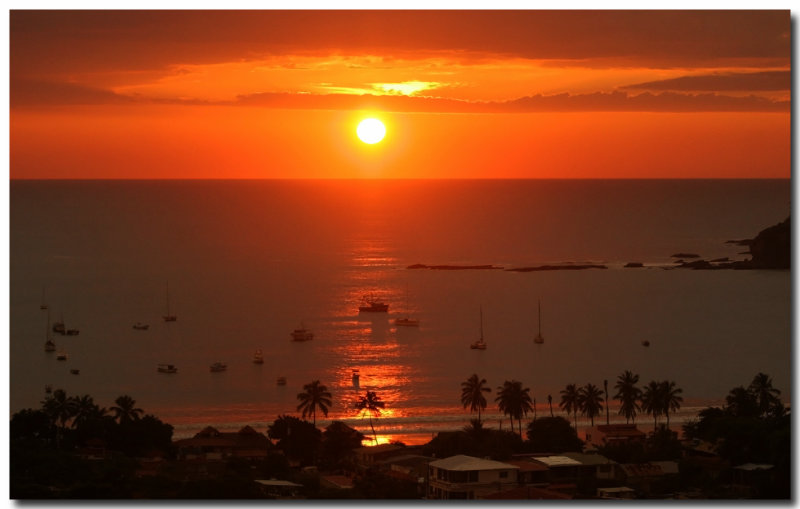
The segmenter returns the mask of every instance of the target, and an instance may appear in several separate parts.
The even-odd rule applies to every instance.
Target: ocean
[[[725,241],[748,238],[790,216],[790,180],[223,180],[219,181],[10,181],[10,411],[40,406],[47,384],[73,395],[91,394],[99,405],[109,407],[117,396],[129,394],[140,408],[175,426],[175,437],[189,436],[208,424],[229,432],[248,424],[262,432],[279,414],[297,415],[297,396],[305,384],[318,379],[331,390],[333,403],[327,418],[318,415],[318,426],[337,418],[370,435],[369,422],[352,408],[359,395],[373,389],[387,404],[375,427],[381,441],[425,442],[437,431],[462,428],[472,416],[460,406],[461,383],[475,372],[494,388],[511,379],[521,380],[537,403],[537,415],[549,415],[548,394],[558,415],[559,392],[569,383],[612,386],[624,369],[640,374],[640,386],[652,380],[673,380],[683,391],[684,403],[678,419],[688,419],[704,406],[721,403],[730,389],[747,384],[758,371],[769,374],[787,402],[791,394],[791,272],[671,269],[677,252],[697,253],[703,258],[745,259],[746,248]],[[76,336],[55,335],[57,350],[69,354],[65,363],[43,349],[48,316],[80,331]],[[502,269],[575,263],[606,265],[607,269],[518,272]],[[358,313],[361,297],[371,292],[389,305],[389,313]],[[501,269],[481,270],[408,269],[413,265],[493,265]],[[312,341],[292,342],[289,332],[303,325],[315,333]],[[492,394],[484,417],[488,426],[502,425]],[[407,315],[420,320],[419,328],[394,327],[392,320]],[[159,362],[177,365],[178,374],[157,373]],[[481,335],[481,318],[486,351],[468,348]],[[210,373],[210,363],[227,362],[227,372]],[[256,348],[265,352],[263,365],[251,362]],[[178,321],[163,322],[168,302]],[[352,370],[360,370],[360,388],[352,386]],[[131,328],[137,321],[151,325],[145,332]],[[642,262],[645,268],[624,268],[627,262]],[[545,343],[533,344],[540,326]],[[612,402],[611,420],[620,419]],[[641,415],[643,428],[653,420]]]

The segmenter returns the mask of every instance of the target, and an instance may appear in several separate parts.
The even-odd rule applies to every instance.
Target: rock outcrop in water
[[[420,269],[443,270],[501,270],[504,268],[491,265],[436,265],[414,264],[406,267],[409,269]]]
[[[727,257],[709,261],[701,259],[688,262],[681,260],[677,261],[677,267],[698,270],[737,269],[735,270],[762,269],[784,270],[790,269],[791,261],[791,232],[790,217],[781,223],[762,230],[754,239],[730,240],[727,243],[751,247],[748,253],[753,257],[749,260],[739,261],[729,261]]]
[[[528,267],[505,269],[508,271],[523,272],[542,271],[565,270],[575,270],[598,269],[607,269],[608,267],[604,265],[584,264],[576,264],[574,265],[545,265],[532,267]]]
[[[750,252],[752,256],[751,265],[757,269],[790,269],[791,261],[791,232],[790,217],[784,221],[761,231],[750,243]]]

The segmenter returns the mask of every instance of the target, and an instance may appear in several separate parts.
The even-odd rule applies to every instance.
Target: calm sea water
[[[262,431],[278,414],[296,414],[296,396],[304,384],[319,378],[334,394],[329,419],[343,419],[365,431],[370,426],[351,409],[358,393],[351,384],[351,370],[360,369],[360,388],[374,390],[387,402],[378,433],[412,442],[428,440],[433,431],[462,427],[470,417],[459,405],[460,383],[476,372],[494,387],[514,378],[529,386],[542,414],[567,383],[611,384],[626,368],[640,374],[642,381],[670,379],[684,389],[684,416],[707,404],[721,401],[733,386],[746,385],[758,371],[767,372],[788,400],[791,384],[791,279],[789,271],[664,271],[676,251],[743,260],[743,248],[724,241],[750,237],[790,215],[791,181],[642,181],[12,181],[10,187],[10,410],[39,406],[47,383],[72,395],[90,394],[105,407],[121,394],[130,394],[143,409],[176,426],[176,436],[186,436],[208,424],[231,430],[249,423]],[[562,262],[603,263],[609,270],[535,272],[407,270],[410,264],[491,264],[509,268]],[[55,337],[59,350],[69,353],[66,363],[43,351],[48,312],[38,309],[44,298],[52,321],[61,318],[81,335]],[[390,304],[389,314],[358,314],[360,298],[371,291]],[[313,342],[291,342],[289,333],[302,323],[315,333]],[[390,321],[407,313],[421,321],[420,328],[395,328]],[[535,345],[537,301],[541,303],[544,345]],[[480,333],[480,308],[487,351],[468,349]],[[163,323],[168,288],[176,323]],[[157,374],[157,363],[177,364],[178,375]],[[266,353],[263,366],[250,362],[256,348]],[[228,372],[210,373],[210,363],[227,362]],[[652,268],[623,269],[628,261],[641,261]],[[500,420],[490,398],[489,425]],[[135,322],[150,323],[149,331],[132,330]],[[287,386],[276,385],[278,375],[287,377]]]

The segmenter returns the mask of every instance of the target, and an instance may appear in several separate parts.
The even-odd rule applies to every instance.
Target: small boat
[[[419,319],[412,319],[407,316],[404,318],[398,318],[394,320],[394,324],[397,326],[415,327],[419,327]],[[408,311],[409,307],[408,288],[407,286],[406,299],[406,308]]]
[[[70,335],[70,336],[74,335],[78,335],[80,331],[77,329],[68,329],[65,331],[65,335]]]
[[[56,357],[57,360],[62,361],[66,361],[68,357],[66,352],[59,352]]]
[[[362,299],[363,305],[359,306],[359,312],[388,312],[388,304],[378,301],[373,294],[368,294],[370,295],[365,295]]]
[[[65,335],[66,333],[65,325],[62,317],[60,321],[54,322],[52,327],[52,331],[59,334]]]
[[[143,324],[140,322],[138,322],[131,327],[136,330],[148,330],[149,328],[149,324]]]
[[[354,388],[359,389],[360,385],[360,378],[359,369],[353,369],[352,372],[352,384]]]
[[[485,350],[487,346],[484,340],[483,335],[482,306],[480,312],[480,339],[474,342],[470,345],[470,349]]]
[[[254,354],[253,359],[253,363],[259,364],[263,364],[264,363],[264,359],[263,354],[261,349],[257,349]]]
[[[177,320],[177,316],[171,313],[170,307],[169,288],[167,282],[166,293],[166,313],[163,317],[164,322],[173,322]]]
[[[227,369],[227,365],[224,363],[220,362],[216,362],[212,364],[211,363],[210,370],[212,372],[220,372],[228,370]]]
[[[80,374],[80,370],[78,369],[70,369],[70,373],[74,375],[78,375]]]
[[[282,377],[277,377],[277,379],[276,381],[278,386],[284,386],[287,384],[287,380],[286,377],[280,376]]]
[[[398,326],[403,326],[418,327],[419,325],[419,320],[415,319],[405,318],[399,318],[394,320],[394,324]]]
[[[50,325],[50,315],[49,310],[47,315],[46,336],[46,341],[44,347],[45,352],[52,352],[56,350],[56,345],[52,339]]]
[[[538,309],[538,326],[539,328],[537,336],[534,339],[534,343],[537,344],[542,344],[544,343],[544,339],[541,334],[541,307],[540,302],[539,300]]]
[[[178,372],[177,367],[172,364],[159,364],[157,368],[157,372],[163,373],[174,374]]]
[[[303,324],[301,322],[301,327],[291,332],[291,336],[293,341],[308,341],[313,339],[314,335],[310,330],[305,329]]]
[[[644,340],[640,343],[645,347],[649,347],[650,345],[650,344],[649,340]]]

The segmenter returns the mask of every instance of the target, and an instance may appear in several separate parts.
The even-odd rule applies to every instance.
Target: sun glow
[[[357,137],[363,142],[369,144],[374,144],[380,142],[384,137],[386,133],[386,129],[384,125],[380,120],[373,118],[367,118],[360,122],[357,128]]]

